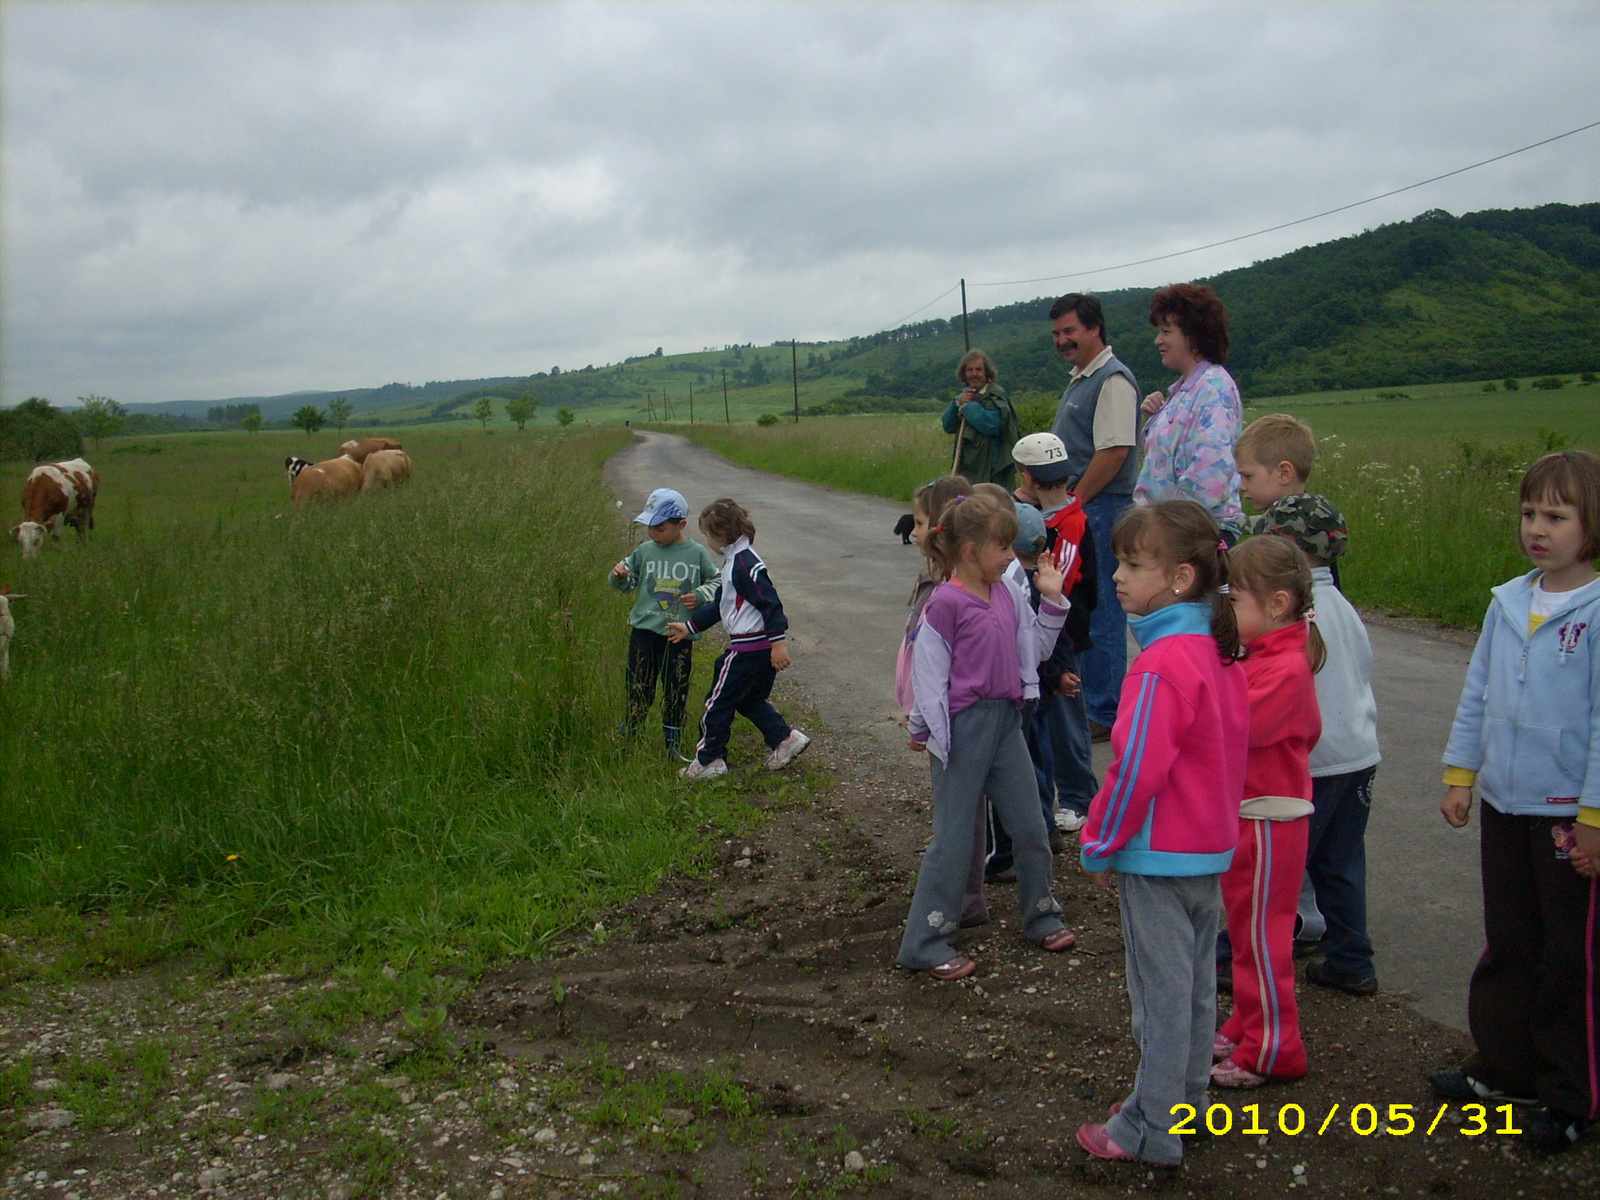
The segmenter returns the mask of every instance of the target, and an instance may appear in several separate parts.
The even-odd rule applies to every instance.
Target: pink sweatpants
[[[1307,1072],[1307,1058],[1298,1023],[1293,953],[1294,926],[1307,853],[1309,822],[1309,816],[1287,821],[1242,818],[1240,839],[1229,870],[1222,876],[1222,892],[1233,955],[1233,1010],[1220,1033],[1239,1045],[1232,1057],[1237,1064],[1260,1075],[1283,1080],[1302,1078]]]

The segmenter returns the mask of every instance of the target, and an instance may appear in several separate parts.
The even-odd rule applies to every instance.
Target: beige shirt
[[[1097,451],[1119,447],[1137,446],[1138,418],[1138,398],[1134,387],[1123,375],[1115,375],[1102,384],[1096,403],[1093,427],[1094,446]],[[1100,368],[1113,356],[1113,348],[1108,344],[1085,368],[1073,367],[1070,373],[1069,383]]]

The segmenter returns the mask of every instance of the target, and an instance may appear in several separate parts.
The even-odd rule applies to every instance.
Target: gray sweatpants
[[[1111,1139],[1124,1150],[1152,1164],[1176,1165],[1183,1157],[1181,1136],[1167,1132],[1179,1119],[1171,1110],[1179,1103],[1192,1104],[1203,1121],[1212,1062],[1211,1046],[1216,1032],[1216,989],[1215,948],[1221,910],[1220,874],[1184,877],[1118,874],[1118,883],[1133,1031],[1141,1056],[1132,1093],[1106,1127]]]
[[[944,765],[930,755],[934,801],[934,836],[925,853],[899,954],[900,965],[917,970],[939,966],[956,956],[952,940],[959,929],[964,890],[979,828],[975,815],[985,794],[1013,835],[1020,922],[1024,934],[1037,945],[1062,926],[1060,907],[1051,894],[1052,859],[1032,765],[1022,734],[1020,711],[1010,701],[984,700],[956,714],[951,721],[949,763]]]

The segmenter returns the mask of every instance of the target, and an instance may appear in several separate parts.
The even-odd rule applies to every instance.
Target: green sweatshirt
[[[627,573],[625,577],[610,576],[611,585],[621,592],[639,591],[629,615],[629,625],[664,635],[668,621],[683,621],[688,618],[677,598],[681,593],[698,592],[702,605],[712,602],[717,588],[719,568],[706,546],[687,538],[662,548],[647,538],[626,558]]]

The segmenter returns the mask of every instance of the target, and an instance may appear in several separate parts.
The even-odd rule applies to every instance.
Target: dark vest
[[[1136,380],[1129,368],[1112,354],[1099,368],[1072,381],[1063,393],[1051,431],[1063,442],[1074,479],[1082,476],[1095,452],[1094,421],[1100,390],[1106,381],[1117,374],[1125,377],[1133,388],[1137,404],[1138,388]],[[1132,495],[1139,472],[1139,453],[1135,444],[1114,477],[1102,490],[1103,494]],[[1136,439],[1143,416],[1137,416]]]

